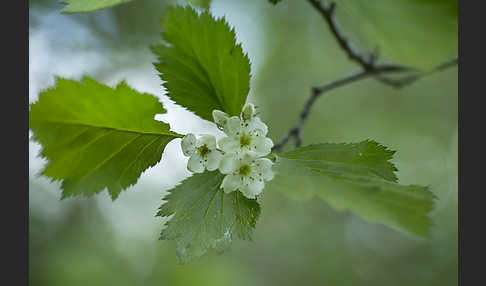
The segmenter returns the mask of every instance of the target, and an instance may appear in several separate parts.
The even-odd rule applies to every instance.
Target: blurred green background
[[[262,210],[252,241],[235,241],[230,251],[222,255],[211,253],[187,265],[178,266],[174,242],[157,240],[163,222],[154,216],[164,194],[179,181],[190,174],[185,168],[186,161],[176,139],[168,145],[163,161],[140,176],[139,183],[124,192],[113,203],[106,192],[89,198],[72,198],[61,201],[60,184],[38,175],[46,161],[38,157],[40,145],[29,141],[29,193],[30,226],[29,265],[31,285],[320,285],[458,285],[457,190],[458,103],[457,68],[452,68],[423,79],[399,91],[369,79],[330,92],[317,101],[303,131],[304,144],[324,142],[355,142],[370,138],[398,151],[393,161],[399,169],[400,183],[428,185],[438,198],[431,216],[435,223],[429,239],[421,239],[366,221],[352,213],[336,212],[318,199],[306,202],[293,200],[275,190],[264,192]],[[138,90],[159,96],[169,112],[157,119],[171,123],[172,129],[178,132],[217,133],[215,128],[167,99],[152,63],[155,59],[148,46],[160,42],[159,20],[168,1],[156,0],[137,0],[114,8],[86,14],[60,14],[63,5],[54,0],[31,0],[29,11],[29,101],[34,103],[40,90],[53,85],[55,75],[78,79],[85,73],[111,86],[123,79]],[[252,62],[250,101],[260,106],[262,119],[269,125],[269,136],[276,142],[295,121],[313,85],[320,85],[357,71],[359,67],[349,61],[337,45],[320,16],[304,1],[285,0],[274,6],[263,0],[241,1],[216,0],[211,2],[211,13],[225,18],[236,30],[238,39]],[[352,1],[341,1],[337,15],[343,29],[360,49],[367,51],[378,50],[382,58],[407,64],[424,63],[421,67],[429,67],[457,55],[457,29],[449,1],[422,1],[409,0],[387,1],[384,7],[376,1],[364,2],[353,8]],[[355,16],[369,3],[382,8],[365,10],[375,12],[370,23],[366,15]],[[378,28],[392,18],[390,25],[385,25],[390,34]]]

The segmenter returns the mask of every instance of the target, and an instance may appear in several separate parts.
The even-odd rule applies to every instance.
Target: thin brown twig
[[[335,2],[330,2],[328,5],[319,0],[307,0],[319,13],[323,18],[328,25],[329,29],[341,48],[347,55],[351,60],[357,63],[362,66],[364,70],[373,70],[378,67],[376,63],[377,58],[376,54],[372,53],[365,55],[359,52],[344,35],[339,28],[337,23],[335,20],[334,13],[337,6]],[[385,63],[380,66],[387,66],[392,67],[405,71],[411,71],[415,69],[397,64],[389,63]]]
[[[457,65],[459,60],[457,58],[447,61],[428,71],[424,72],[420,72],[412,68],[397,64],[391,63],[385,63],[377,64],[377,58],[375,54],[364,55],[358,52],[347,39],[339,29],[334,17],[334,12],[337,5],[333,2],[327,5],[319,0],[307,0],[322,16],[328,25],[331,32],[339,45],[345,52],[351,60],[357,63],[362,67],[362,71],[353,74],[319,87],[313,87],[311,91],[311,95],[304,106],[300,113],[298,121],[271,150],[275,152],[281,152],[284,146],[287,144],[291,137],[294,137],[296,147],[301,146],[302,142],[301,131],[313,105],[318,97],[326,92],[338,87],[352,83],[371,76],[382,83],[396,88],[400,88],[409,85],[418,80],[424,77]],[[397,79],[387,77],[383,74],[394,72],[410,72],[413,73]]]
[[[312,88],[312,92],[304,107],[300,113],[298,122],[291,128],[281,140],[281,141],[273,146],[273,151],[277,152],[281,152],[283,147],[284,147],[292,136],[295,138],[295,144],[300,146],[301,142],[301,130],[303,125],[309,114],[310,110],[314,103],[317,98],[323,93],[337,87],[357,81],[361,79],[365,78],[371,74],[365,71],[361,71],[351,75],[335,81],[321,87],[316,87]]]
[[[432,69],[428,71],[424,72],[417,72],[407,76],[401,78],[395,79],[390,78],[382,77],[378,74],[375,78],[386,84],[387,84],[396,88],[401,88],[409,85],[422,78],[444,70],[456,66],[458,63],[458,59],[457,57],[443,63]]]

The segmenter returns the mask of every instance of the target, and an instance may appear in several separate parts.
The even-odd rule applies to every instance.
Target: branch
[[[420,73],[418,72],[411,75],[406,76],[402,78],[396,79],[389,78],[380,76],[381,75],[374,77],[383,83],[387,84],[396,88],[401,88],[405,86],[409,85],[422,78],[436,73],[457,65],[458,63],[458,58],[456,57],[439,65],[436,67],[428,71]]]
[[[374,78],[384,84],[386,84],[396,88],[400,88],[414,82],[422,77],[442,70],[452,66],[457,65],[457,58],[447,62],[426,73],[420,73],[416,70],[410,67],[405,66],[398,64],[392,63],[376,64],[377,58],[376,54],[370,53],[372,54],[365,55],[359,52],[349,41],[340,30],[334,17],[334,13],[337,6],[335,2],[331,2],[327,5],[320,0],[307,0],[320,14],[328,25],[329,29],[341,48],[347,55],[350,59],[360,65],[365,70],[370,70],[372,71],[378,68],[385,66],[405,72],[414,72],[414,74],[406,76],[400,79],[395,79],[389,78],[383,75],[378,75]]]
[[[332,34],[341,48],[351,60],[357,63],[365,70],[373,71],[386,66],[395,71],[414,72],[414,74],[406,76],[400,79],[395,79],[389,78],[383,75],[376,75],[374,78],[382,83],[393,87],[398,88],[408,85],[425,76],[443,70],[452,66],[457,65],[457,58],[445,63],[430,71],[425,73],[420,73],[415,69],[405,66],[393,63],[389,63],[377,64],[377,55],[373,53],[366,55],[359,52],[344,35],[339,28],[337,23],[334,17],[334,13],[337,6],[335,2],[331,2],[327,5],[320,0],[308,0],[309,3],[316,9],[326,22]]]
[[[327,24],[332,34],[335,38],[339,45],[345,52],[351,60],[361,65],[364,70],[372,70],[377,68],[376,62],[377,58],[376,54],[372,53],[365,55],[362,54],[353,46],[339,29],[334,17],[334,12],[336,7],[336,3],[332,2],[327,5],[323,3],[319,0],[308,0],[311,5],[319,12],[324,19]],[[410,71],[414,69],[396,64],[385,64],[383,65],[406,71]]]
[[[272,149],[273,152],[281,152],[283,148],[288,142],[291,137],[294,137],[296,147],[300,147],[302,142],[301,134],[303,126],[310,112],[311,108],[317,99],[323,94],[331,90],[372,76],[380,80],[389,81],[388,84],[397,87],[402,87],[410,84],[421,78],[457,65],[458,60],[455,58],[439,65],[431,70],[426,72],[418,73],[399,79],[395,80],[383,77],[381,75],[385,73],[398,72],[404,71],[401,69],[390,68],[390,66],[377,66],[370,70],[364,70],[342,78],[321,86],[312,87],[311,92],[311,96],[309,97],[300,113],[298,121]]]
[[[306,120],[314,103],[318,97],[326,92],[338,87],[352,83],[372,76],[382,83],[396,88],[400,88],[409,85],[418,80],[424,77],[457,65],[459,59],[455,58],[425,72],[419,72],[416,70],[402,65],[391,63],[376,64],[377,58],[375,54],[364,55],[355,49],[339,29],[334,18],[334,12],[337,5],[333,2],[327,5],[318,0],[308,0],[311,5],[320,13],[328,25],[331,32],[340,46],[352,61],[356,62],[362,67],[362,71],[340,79],[319,87],[313,87],[310,96],[301,112],[298,121],[272,149],[275,152],[281,152],[284,146],[287,144],[291,137],[294,137],[296,147],[300,147],[302,142],[301,133],[302,127]],[[398,79],[389,78],[384,75],[393,72],[411,72],[413,73]]]
[[[307,101],[304,107],[300,113],[298,122],[287,133],[278,143],[273,146],[272,151],[277,152],[281,152],[283,147],[284,147],[292,136],[295,137],[295,143],[297,147],[301,145],[301,130],[303,125],[306,120],[315,101],[320,95],[327,91],[331,90],[340,86],[348,84],[365,78],[372,74],[366,71],[362,71],[351,75],[335,81],[320,87],[313,87],[311,91],[311,95]]]
[[[359,53],[351,44],[344,35],[340,32],[334,19],[334,13],[336,5],[333,1],[328,5],[323,4],[318,0],[309,0],[310,4],[319,12],[324,19],[328,25],[331,32],[336,39],[341,48],[345,51],[350,59],[358,63],[363,66],[370,66],[370,62],[373,62],[374,56],[370,54],[367,58]]]

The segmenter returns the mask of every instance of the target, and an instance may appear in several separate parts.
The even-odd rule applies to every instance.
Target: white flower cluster
[[[201,135],[199,139],[193,134],[187,134],[182,140],[181,146],[184,155],[190,157],[187,166],[188,170],[198,173],[203,173],[206,169],[212,171],[218,169],[225,176],[220,187],[227,193],[238,190],[247,197],[253,199],[257,195],[261,193],[264,187],[264,181],[273,180],[272,160],[263,157],[269,154],[273,145],[272,140],[266,136],[269,128],[258,117],[253,104],[249,103],[244,106],[240,117],[232,116],[218,110],[213,110],[213,118],[218,127],[227,135],[216,142],[215,136],[209,135]]]

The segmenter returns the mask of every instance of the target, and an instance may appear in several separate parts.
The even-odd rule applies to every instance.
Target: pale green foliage
[[[361,35],[362,45],[358,44],[360,50],[365,48],[372,52],[376,48],[381,58],[385,60],[401,63],[415,67],[427,69],[437,65],[456,56],[458,52],[457,45],[458,41],[457,22],[457,0],[397,0],[393,1],[385,0],[364,1],[346,0],[337,0],[337,12],[345,33],[349,34],[353,31],[357,31]]]
[[[434,196],[427,187],[397,185],[396,168],[390,161],[394,152],[375,142],[369,140],[352,144],[318,144],[268,156],[276,159],[274,165],[266,158],[259,162],[266,162],[267,169],[259,169],[237,158],[223,161],[235,163],[235,168],[228,168],[227,193],[221,188],[224,176],[216,168],[216,164],[204,165],[201,159],[203,153],[216,151],[216,141],[212,137],[213,147],[196,151],[201,146],[194,136],[192,149],[182,148],[184,154],[201,163],[200,168],[189,168],[198,172],[169,191],[157,215],[169,220],[161,233],[161,240],[176,240],[176,251],[181,265],[203,255],[210,249],[221,252],[229,248],[234,237],[250,240],[260,212],[260,205],[253,197],[263,191],[265,178],[267,188],[281,191],[299,199],[308,199],[317,196],[337,210],[349,210],[371,221],[421,236],[427,236],[431,224],[428,214],[432,209]],[[115,200],[122,190],[136,183],[143,171],[160,161],[165,147],[172,139],[183,136],[170,131],[169,125],[154,120],[154,115],[166,112],[153,95],[138,93],[123,82],[112,88],[86,77],[80,82],[58,78],[56,86],[42,92],[37,103],[31,105],[29,121],[33,136],[43,147],[41,154],[48,162],[42,174],[52,179],[62,181],[63,197],[95,194],[106,188]],[[217,142],[225,154],[246,152],[248,148],[259,156],[268,155],[273,145],[270,139],[262,143],[267,133],[267,126],[259,120],[253,120],[256,114],[252,104],[242,115],[243,125],[238,117],[226,118],[240,115],[250,88],[250,61],[237,42],[235,32],[223,18],[215,19],[207,10],[200,14],[191,7],[170,6],[162,20],[164,43],[152,48],[159,60],[154,65],[159,72],[168,96],[178,104],[204,119],[211,121],[213,111],[220,110],[217,121],[228,136]],[[400,42],[387,34],[389,30],[404,32],[407,27],[394,27],[396,14],[390,19],[386,4],[352,4],[342,0],[343,7],[363,5],[362,12],[373,11],[377,13],[365,18],[373,24],[363,25],[389,57],[414,64],[422,58],[407,58],[416,47],[425,50],[420,40],[399,36],[409,41],[396,49]],[[113,6],[130,0],[79,1],[65,0],[68,5],[62,12],[86,12]],[[242,187],[249,178],[262,182],[244,197]],[[434,5],[438,5],[438,1],[429,1],[425,4],[412,0],[400,0],[401,5]],[[441,40],[438,45],[450,40],[448,34],[441,34],[443,27],[431,27]],[[391,25],[382,30],[380,20],[384,12]],[[187,1],[207,8],[209,1]],[[443,59],[445,55],[434,55],[430,60]],[[242,164],[249,169],[248,173],[242,173]],[[406,17],[413,8],[396,18]],[[393,45],[392,53],[387,45]]]
[[[169,194],[163,199],[168,201],[161,206],[157,216],[173,216],[169,221],[166,228],[161,232],[161,239],[168,240],[176,240],[177,244],[176,249],[177,255],[181,264],[188,263],[193,259],[202,256],[209,249],[214,249],[219,252],[226,250],[230,245],[235,233],[239,238],[249,240],[253,229],[260,212],[260,207],[256,200],[247,199],[240,192],[224,193],[220,186],[224,176],[217,171],[213,171],[193,175],[171,190]]]
[[[91,12],[97,10],[112,7],[124,3],[128,2],[133,0],[61,0],[61,2],[67,5],[62,11],[64,13],[70,13]]]
[[[42,156],[48,159],[48,163],[42,174],[56,180],[62,180],[63,197],[82,194],[89,195],[100,192],[106,187],[114,200],[122,190],[135,183],[143,171],[159,162],[164,149],[168,142],[181,135],[171,132],[168,125],[153,119],[156,114],[165,112],[160,102],[153,95],[139,93],[122,82],[113,89],[86,77],[80,82],[58,78],[56,86],[40,93],[38,101],[31,105],[29,120],[30,127],[33,132],[33,139],[42,144]]]
[[[399,230],[422,236],[427,236],[431,223],[428,214],[432,210],[434,195],[425,187],[412,185],[406,186],[395,183],[396,179],[394,173],[395,167],[388,161],[394,153],[372,141],[366,141],[355,144],[318,144],[300,148],[278,155],[274,168],[276,175],[274,180],[268,183],[268,187],[283,192],[300,199],[308,199],[316,195],[338,210],[350,210],[373,222],[377,222]]]
[[[249,59],[243,52],[241,46],[236,44],[234,30],[229,27],[224,18],[216,20],[206,11],[199,15],[192,7],[168,7],[162,22],[164,44],[151,48],[158,57],[159,62],[154,65],[161,74],[160,78],[164,81],[163,85],[167,90],[167,95],[178,104],[188,109],[204,119],[211,121],[213,109],[221,110],[231,115],[238,116],[245,102],[249,91],[250,69]]]

